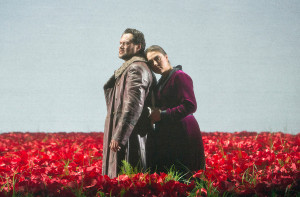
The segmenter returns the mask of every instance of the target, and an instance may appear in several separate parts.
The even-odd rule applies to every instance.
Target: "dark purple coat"
[[[151,159],[154,163],[150,164],[159,171],[165,171],[174,165],[176,169],[181,170],[187,168],[191,171],[197,170],[205,168],[205,159],[202,138],[199,126],[193,114],[196,111],[197,105],[194,93],[192,80],[189,75],[188,75],[181,70],[181,65],[173,69],[168,76],[164,78],[162,76],[155,89],[155,105],[163,111],[161,120],[155,124],[155,133],[151,137],[152,147],[149,140],[149,149],[155,150],[151,154]]]

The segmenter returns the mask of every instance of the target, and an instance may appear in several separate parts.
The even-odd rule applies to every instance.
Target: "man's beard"
[[[130,59],[137,54],[129,54],[131,55],[127,54],[123,54],[125,55],[119,56],[119,58],[125,60],[126,61]]]

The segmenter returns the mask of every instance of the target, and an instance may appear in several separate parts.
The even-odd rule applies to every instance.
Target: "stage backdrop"
[[[196,0],[188,1],[155,0],[142,2],[138,0],[126,1],[117,0],[91,1],[71,1],[53,0],[45,1],[1,0],[0,7],[0,132],[19,131],[43,131],[47,132],[68,131],[103,131],[106,112],[103,89],[104,84],[122,62],[118,57],[118,49],[120,36],[127,27],[136,28],[143,32],[148,46],[155,44],[161,45],[166,51],[173,66],[179,64],[183,66],[183,70],[192,77],[198,106],[195,115],[203,131],[279,131],[298,134],[300,126],[300,63],[300,1],[271,1],[251,0],[247,1],[231,0],[222,2],[209,0],[203,1]]]

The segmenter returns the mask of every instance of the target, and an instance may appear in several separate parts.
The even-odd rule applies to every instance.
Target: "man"
[[[156,80],[154,75],[147,65],[144,55],[145,45],[145,41],[143,33],[135,29],[126,29],[122,35],[120,40],[119,51],[119,57],[125,61],[121,67],[115,71],[114,75],[112,76],[104,86],[105,95],[107,107],[107,116],[105,122],[103,145],[103,155],[102,174],[107,175],[112,178],[117,176],[120,172],[120,168],[122,165],[122,161],[125,160],[134,167],[146,168],[145,144],[148,132],[152,132],[152,126],[148,117],[149,113],[146,107],[150,107],[152,101],[151,96],[152,88]]]

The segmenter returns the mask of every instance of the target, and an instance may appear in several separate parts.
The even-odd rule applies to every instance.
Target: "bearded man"
[[[145,169],[147,166],[146,160],[145,145],[148,133],[153,131],[151,123],[148,117],[149,113],[147,108],[151,106],[152,100],[152,89],[156,82],[155,76],[148,66],[144,55],[145,45],[145,41],[143,33],[135,29],[128,28],[123,33],[120,40],[119,51],[119,57],[125,61],[114,73],[104,86],[104,90],[107,108],[107,116],[105,122],[103,145],[103,155],[102,174],[107,175],[112,178],[118,176],[123,159],[134,167]]]

